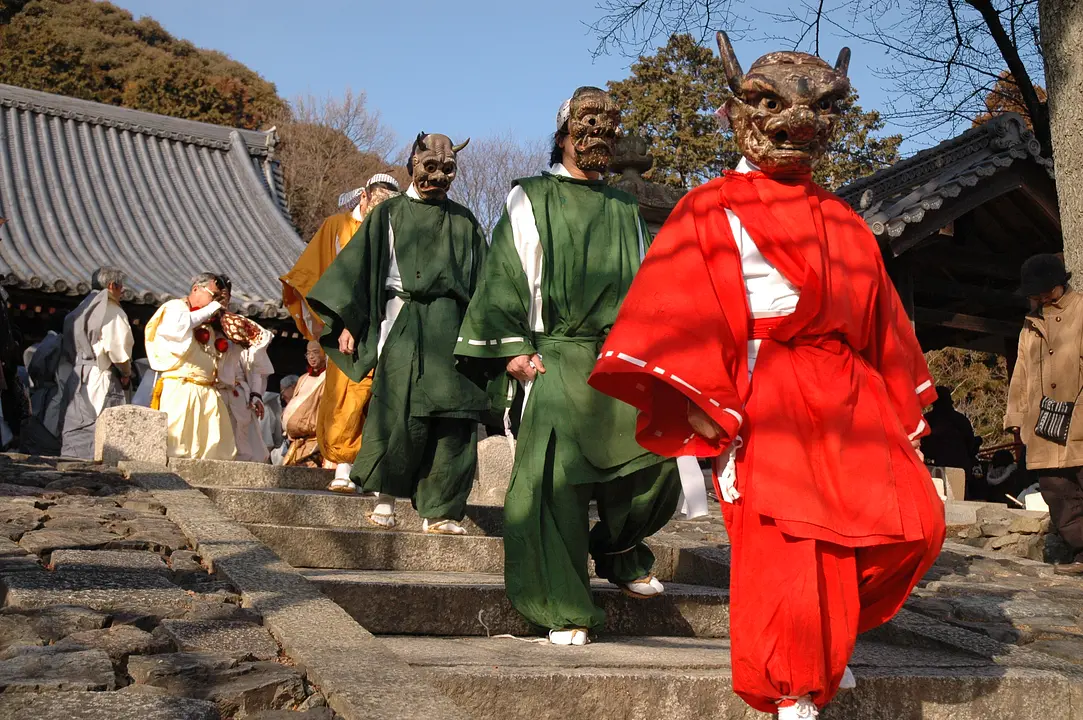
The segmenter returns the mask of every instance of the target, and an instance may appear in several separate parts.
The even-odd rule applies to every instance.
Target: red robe
[[[890,620],[934,561],[944,538],[943,508],[910,441],[925,432],[922,409],[935,398],[935,390],[914,332],[883,266],[877,244],[862,220],[841,200],[806,180],[783,182],[757,173],[730,173],[686,195],[652,245],[628,293],[590,379],[592,387],[638,407],[637,441],[660,455],[718,456],[739,436],[745,442],[736,455],[737,489],[743,496],[722,509],[732,544],[730,639],[734,690],[753,707],[767,713],[807,695],[821,708],[835,695],[859,634]],[[765,258],[800,292],[794,314],[756,326],[761,343],[751,383],[748,372],[749,310],[740,253],[725,210],[736,215]],[[713,444],[696,435],[687,421],[688,403],[693,401],[722,428],[722,437]]]
[[[921,410],[936,397],[931,377],[911,325],[886,271],[874,236],[845,202],[808,181],[781,182],[758,173],[730,173],[690,192],[676,208],[650,250],[627,295],[589,384],[640,409],[636,438],[645,448],[662,455],[717,456],[740,434],[745,445],[737,460],[738,489],[755,512],[774,519],[787,534],[855,547],[917,539],[921,533],[912,496],[896,491],[916,481],[930,482],[928,473],[909,441],[925,432]],[[728,208],[738,217],[765,257],[800,293],[796,311],[777,325],[759,351],[752,385],[764,384],[765,392],[752,392],[746,367],[750,319],[739,251],[724,209]],[[722,439],[713,444],[691,432],[685,397],[695,403],[723,428]]]

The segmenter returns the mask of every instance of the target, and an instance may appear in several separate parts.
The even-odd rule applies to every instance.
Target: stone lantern
[[[617,175],[610,180],[610,184],[635,196],[652,235],[656,235],[675,206],[687,191],[647,180],[641,176],[653,166],[653,159],[648,150],[648,142],[643,138],[635,134],[629,134],[620,139],[610,169]]]

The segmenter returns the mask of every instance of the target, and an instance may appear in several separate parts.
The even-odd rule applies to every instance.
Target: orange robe
[[[290,271],[280,279],[283,285],[283,301],[293,317],[300,332],[310,340],[318,339],[323,325],[308,306],[305,297],[363,223],[356,210],[331,216],[326,219]],[[353,462],[359,450],[366,411],[371,394],[371,374],[359,383],[349,380],[333,363],[329,363],[317,422],[316,435],[324,460],[336,464]]]
[[[640,409],[636,439],[647,449],[663,455],[717,457],[732,444],[736,449],[736,488],[742,497],[722,507],[732,544],[731,623],[733,681],[736,692],[753,707],[766,713],[805,694],[821,707],[835,695],[858,634],[890,620],[935,558],[944,539],[943,510],[925,466],[911,447],[911,440],[925,433],[922,408],[936,398],[933,383],[911,325],[887,275],[874,236],[846,203],[805,178],[782,181],[757,172],[727,174],[693,191],[678,205],[646,256],[599,357],[589,384]],[[800,292],[794,313],[768,322],[751,320],[739,251],[725,211],[736,215],[767,261]],[[686,418],[691,401],[722,427],[720,441],[710,442],[694,433]],[[762,339],[753,374],[748,373],[748,340]]]

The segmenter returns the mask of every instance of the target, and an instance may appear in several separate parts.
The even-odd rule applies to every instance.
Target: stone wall
[[[977,508],[974,522],[965,526],[950,526],[949,539],[971,546],[993,551],[1008,556],[1047,562],[1065,562],[1064,544],[1051,528],[1049,513],[1014,509],[994,504],[985,504]]]

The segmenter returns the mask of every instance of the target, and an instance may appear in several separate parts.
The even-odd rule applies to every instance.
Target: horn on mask
[[[423,131],[418,133],[417,137],[414,142],[406,166],[407,174],[412,177],[414,161],[418,150],[426,149],[424,140],[427,134]]]
[[[851,56],[851,52],[849,48],[845,47],[840,50],[840,52],[834,68],[836,73],[845,77],[848,77],[848,68]]]
[[[456,154],[465,148],[470,143],[470,138],[460,144],[452,146],[452,151]]]
[[[719,31],[717,34],[717,42],[719,49],[720,55],[730,88],[735,94],[739,92],[744,73],[734,51],[726,33]]]

